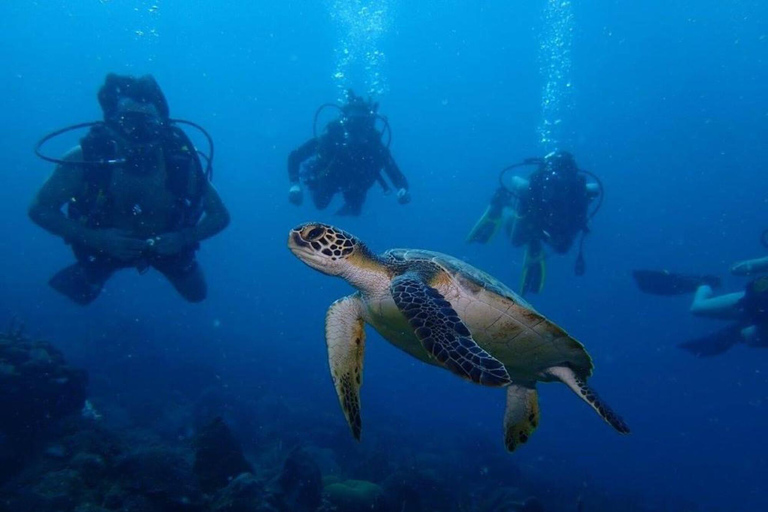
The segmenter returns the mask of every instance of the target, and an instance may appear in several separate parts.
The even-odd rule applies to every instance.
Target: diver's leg
[[[528,292],[535,293],[541,293],[543,288],[546,277],[546,263],[544,251],[541,243],[537,240],[532,240],[527,246],[523,264],[523,268],[521,278],[521,290],[520,295],[525,296]]]
[[[574,233],[562,233],[552,234],[548,240],[549,245],[556,254],[564,254],[568,252],[572,246],[578,232]]]
[[[347,216],[359,216],[367,194],[367,189],[359,189],[348,189],[343,192],[345,203],[337,213],[338,215]]]
[[[152,261],[151,265],[164,275],[182,297],[189,302],[195,303],[203,301],[207,295],[207,286],[203,272],[195,257],[194,251],[189,251],[191,252],[169,257],[159,258]]]
[[[738,262],[733,265],[730,270],[733,275],[746,276],[756,275],[757,274],[768,271],[768,257],[754,259]]]
[[[336,188],[326,179],[322,180],[318,179],[314,181],[310,187],[310,191],[315,207],[319,210],[323,210],[328,206],[336,192]]]
[[[514,247],[519,247],[530,243],[534,237],[533,234],[534,229],[530,221],[526,218],[520,216],[515,212],[509,222],[508,227],[508,235]]]
[[[740,315],[738,308],[738,303],[744,296],[744,292],[739,292],[715,296],[712,288],[708,285],[702,285],[696,290],[693,301],[690,307],[690,311],[693,315],[698,316],[719,319],[738,319]]]
[[[123,266],[101,258],[94,258],[91,260],[81,259],[76,263],[65,268],[56,273],[49,281],[50,286],[76,303],[82,305],[87,305],[94,301],[100,294],[105,283],[117,269]]]

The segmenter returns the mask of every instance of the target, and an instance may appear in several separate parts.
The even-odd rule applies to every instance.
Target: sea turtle
[[[325,274],[342,277],[359,291],[333,303],[327,313],[325,330],[331,374],[345,417],[356,440],[361,434],[360,396],[365,339],[364,324],[368,323],[392,344],[421,361],[444,368],[465,379],[485,386],[506,387],[506,409],[504,417],[504,443],[509,452],[526,442],[539,423],[539,412],[536,382],[560,381],[568,386],[618,432],[629,433],[629,427],[585,384],[594,366],[583,345],[536,311],[523,299],[493,277],[454,257],[426,250],[392,249],[377,257],[356,237],[335,227],[318,223],[307,223],[290,230],[287,247],[305,264]]]

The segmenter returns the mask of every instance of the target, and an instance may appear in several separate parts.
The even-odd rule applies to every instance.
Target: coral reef
[[[86,400],[87,373],[68,365],[61,352],[49,343],[27,339],[20,328],[0,336],[0,406],[15,413],[0,416],[0,512],[520,512],[617,510],[615,502],[590,494],[588,506],[573,497],[580,492],[549,483],[537,487],[503,454],[460,433],[428,439],[385,425],[372,435],[373,441],[358,445],[349,440],[346,427],[335,414],[311,411],[278,398],[274,393],[252,394],[253,383],[243,382],[240,389],[217,381],[209,364],[175,362],[168,374],[143,380],[135,387],[132,378],[167,366],[149,347],[143,347],[154,367],[147,369],[136,359],[126,366],[119,365],[119,354],[110,354],[112,364],[90,366],[98,392]],[[202,367],[205,383],[177,383],[186,376],[197,375]],[[312,430],[302,430],[308,415],[312,415]],[[510,481],[521,488],[507,487]]]
[[[65,360],[62,353],[48,342],[32,340],[24,336],[22,331],[16,330],[0,335],[0,408],[4,411],[12,411],[12,415],[7,413],[0,415],[0,432],[17,443],[42,434],[61,419],[81,411],[86,400],[87,376],[85,371],[70,367]]]
[[[0,435],[4,441],[0,443],[0,485],[21,470],[25,461],[48,439],[55,435],[55,431],[59,423],[69,416],[79,414],[85,403],[88,378],[86,372],[68,365],[61,352],[48,342],[29,339],[24,335],[23,327],[13,323],[7,333],[0,334],[0,410],[4,411],[0,416]]]

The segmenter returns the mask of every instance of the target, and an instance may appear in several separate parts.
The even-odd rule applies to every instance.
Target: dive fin
[[[500,227],[502,219],[502,209],[496,207],[493,205],[487,207],[485,212],[472,229],[467,237],[467,243],[478,242],[476,243],[484,244],[491,240],[498,231]]]
[[[670,272],[666,270],[634,270],[632,274],[640,290],[645,293],[654,295],[669,296],[694,293],[699,286],[704,285],[708,285],[715,289],[721,286],[721,280],[717,276],[707,275],[693,275]]]
[[[724,353],[736,344],[742,342],[741,326],[738,324],[732,324],[709,335],[687,341],[678,345],[678,347],[689,352],[697,357],[712,357]]]
[[[529,244],[526,250],[521,280],[521,295],[524,296],[529,292],[538,294],[543,290],[546,274],[546,264],[544,252],[540,245]]]
[[[102,291],[103,283],[95,283],[89,278],[87,270],[79,263],[75,263],[57,272],[49,281],[49,285],[58,292],[66,296],[79,305],[87,305],[94,301]]]

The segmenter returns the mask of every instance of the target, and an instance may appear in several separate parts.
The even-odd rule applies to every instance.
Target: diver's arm
[[[587,195],[588,199],[593,199],[600,195],[601,191],[600,185],[597,183],[591,182],[586,185]]]
[[[768,257],[753,259],[740,262],[733,265],[730,270],[733,275],[746,276],[750,276],[768,271]]]
[[[386,154],[386,160],[383,169],[394,186],[398,190],[408,190],[409,187],[407,179],[400,170],[390,152],[387,149]]]
[[[298,185],[300,178],[300,169],[301,163],[309,158],[316,153],[319,142],[318,138],[312,138],[290,153],[288,160],[288,174],[290,183]]]
[[[191,245],[209,238],[217,234],[226,228],[230,222],[230,215],[219,195],[211,183],[206,180],[206,188],[203,198],[203,207],[204,215],[198,224],[193,227],[184,229],[181,232],[184,241],[184,245]]]
[[[59,164],[34,198],[28,210],[28,215],[33,222],[49,232],[62,238],[67,242],[72,242],[91,246],[94,230],[88,228],[78,221],[67,217],[62,210],[63,206],[69,202],[71,198],[76,196],[82,187],[83,175],[83,170],[80,166]],[[77,147],[66,154],[63,159],[67,161],[81,161],[83,157],[81,149]]]

